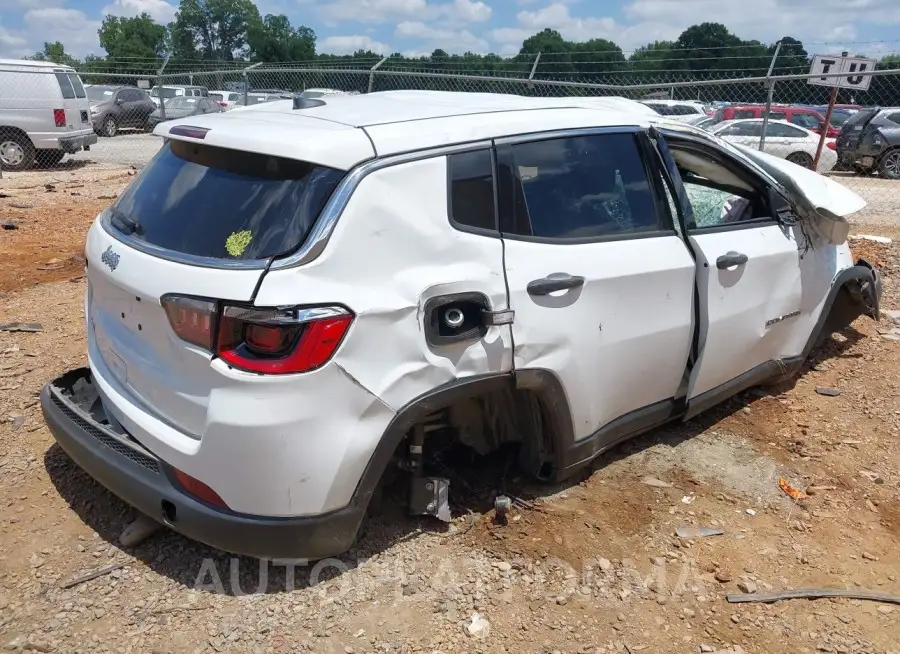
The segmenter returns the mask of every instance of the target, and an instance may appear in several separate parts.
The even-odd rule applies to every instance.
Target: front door
[[[699,298],[699,326],[696,360],[691,370],[688,391],[688,416],[694,415],[722,399],[760,381],[773,362],[795,354],[797,331],[802,308],[801,255],[793,227],[778,221],[765,182],[715,146],[691,142],[686,145],[671,138],[668,145],[685,174],[675,176],[679,191],[683,191],[689,204],[686,233],[696,260],[697,287]],[[703,161],[703,170],[691,170],[694,161]]]
[[[660,172],[650,153],[647,135],[635,129],[618,128],[551,138],[511,139],[497,142],[501,226],[505,249],[505,268],[511,307],[516,313],[513,325],[514,365],[518,374],[525,370],[550,370],[558,379],[572,415],[575,442],[568,458],[587,458],[624,437],[668,419],[681,390],[692,342],[695,265],[685,243],[675,231]]]

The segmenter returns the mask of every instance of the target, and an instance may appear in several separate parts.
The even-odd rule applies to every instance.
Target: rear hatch
[[[79,76],[71,69],[55,69],[54,73],[62,95],[62,103],[60,108],[65,112],[63,117],[55,116],[56,129],[60,132],[80,132],[91,128],[90,105],[86,91]]]
[[[216,325],[226,306],[252,304],[253,295],[270,260],[302,245],[324,206],[347,172],[319,164],[178,140],[168,140],[121,197],[99,217],[90,231],[87,241],[89,346],[92,359],[143,409],[189,436],[200,438],[204,430],[210,396],[236,382],[212,365]],[[295,143],[290,130],[278,136]],[[307,140],[314,141],[310,128],[306,130]],[[262,144],[266,133],[256,132]]]
[[[843,124],[839,135],[836,142],[836,145],[839,152],[856,149],[860,143],[866,128],[873,118],[877,115],[880,110],[879,108],[864,108],[851,115]]]

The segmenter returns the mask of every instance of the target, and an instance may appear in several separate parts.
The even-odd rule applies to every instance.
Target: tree
[[[248,41],[250,56],[253,61],[266,62],[293,62],[308,61],[315,58],[316,35],[312,29],[302,26],[294,29],[285,15],[266,15],[262,21],[251,23],[248,33]]]
[[[688,28],[682,32],[678,39],[674,42],[667,58],[667,68],[674,70],[686,70],[697,71],[730,69],[734,65],[728,57],[734,57],[737,48],[743,45],[742,40],[729,31],[726,26],[718,23],[703,23]]]
[[[110,60],[132,60],[138,67],[147,68],[147,60],[154,60],[164,57],[167,33],[165,27],[157,23],[145,12],[138,16],[129,18],[109,15],[105,16],[98,32],[100,45],[107,53]]]
[[[43,49],[32,56],[29,59],[40,61],[46,61],[69,66],[76,68],[80,66],[80,62],[76,59],[65,52],[64,46],[60,41],[54,42],[44,42]]]
[[[183,59],[193,59],[198,56],[210,60],[233,61],[248,54],[250,33],[259,26],[262,20],[255,4],[250,0],[181,0],[175,20],[170,29],[170,37],[175,57]]]

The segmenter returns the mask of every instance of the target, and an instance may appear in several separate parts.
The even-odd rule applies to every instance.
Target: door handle
[[[748,260],[748,255],[732,251],[731,251],[717,258],[716,263],[717,268],[721,270],[746,264]]]
[[[567,273],[553,273],[544,278],[535,280],[528,283],[526,289],[529,294],[535,296],[544,296],[556,291],[565,290],[579,287],[584,284],[585,278],[581,276],[573,276]]]

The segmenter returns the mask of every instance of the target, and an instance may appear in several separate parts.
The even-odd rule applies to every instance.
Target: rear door
[[[678,395],[690,352],[693,326],[694,263],[684,242],[676,232],[655,160],[647,155],[650,145],[645,133],[636,129],[620,128],[614,131],[598,130],[546,138],[536,134],[528,139],[505,139],[497,143],[502,228],[505,247],[505,268],[511,306],[515,313],[513,336],[517,376],[528,370],[549,370],[560,382],[572,414],[577,450],[576,458],[584,458],[630,434],[669,418]]]
[[[91,128],[89,103],[85,89],[79,77],[73,71],[65,69],[54,69],[54,74],[62,96],[61,107],[65,112],[65,124],[60,126],[57,122],[57,132],[76,132]]]
[[[307,163],[170,139],[130,186],[90,230],[87,245],[89,287],[87,305],[90,363],[107,379],[152,414],[186,434],[199,438],[205,429],[206,408],[211,396],[227,385],[227,380],[211,366],[210,335],[218,302],[250,303],[268,261],[274,256],[300,245],[345,172]],[[176,334],[172,323],[179,319],[189,336]],[[169,297],[178,301],[166,310],[163,305]]]

